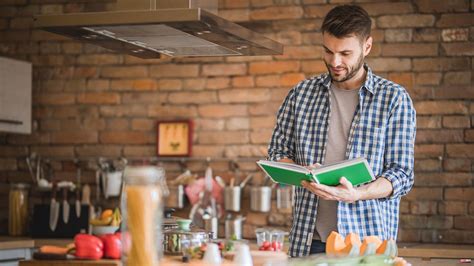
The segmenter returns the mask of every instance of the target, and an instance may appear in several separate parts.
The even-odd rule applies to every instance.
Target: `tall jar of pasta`
[[[9,195],[9,224],[8,228],[10,236],[21,236],[26,235],[27,231],[28,213],[28,195],[29,185],[23,183],[11,184]]]
[[[163,209],[163,194],[166,190],[165,172],[163,168],[152,166],[127,166],[124,171],[124,181],[122,197],[122,208],[123,218],[122,225],[123,261],[124,265],[137,266],[154,266],[159,265],[159,261],[162,255],[162,234],[161,229]]]

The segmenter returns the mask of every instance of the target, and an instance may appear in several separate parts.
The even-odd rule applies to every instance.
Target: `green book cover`
[[[347,178],[354,186],[369,182],[375,179],[374,175],[366,159],[362,157],[322,166],[319,168],[310,170],[303,166],[294,164],[262,160],[258,161],[257,163],[262,169],[274,182],[291,185],[300,186],[302,180],[312,181],[330,186],[335,186],[339,185],[339,179],[343,176]]]

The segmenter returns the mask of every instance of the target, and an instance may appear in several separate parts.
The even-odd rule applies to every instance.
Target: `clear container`
[[[263,228],[259,228],[255,230],[257,241],[257,245],[259,249],[259,250],[268,251],[282,251],[283,249],[285,235],[289,234],[288,233],[284,231],[276,229]]]
[[[152,166],[127,166],[124,171],[124,181],[122,197],[122,211],[123,215],[122,228],[123,254],[122,259],[123,265],[158,266],[163,253],[163,236],[161,230],[163,218],[163,194],[167,190],[165,180],[165,173],[163,168]]]
[[[9,195],[9,222],[8,231],[10,236],[21,236],[26,235],[27,231],[28,217],[28,196],[29,184],[19,183],[17,184],[12,184],[10,188]]]

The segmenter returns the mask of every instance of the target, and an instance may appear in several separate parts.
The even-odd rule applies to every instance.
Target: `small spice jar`
[[[10,236],[21,236],[26,235],[27,231],[28,213],[28,197],[29,185],[22,183],[19,183],[10,185],[9,198],[9,224],[8,231]]]

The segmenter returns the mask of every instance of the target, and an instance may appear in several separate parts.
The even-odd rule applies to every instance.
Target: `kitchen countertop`
[[[0,236],[0,250],[8,249],[29,248],[37,248],[44,245],[50,245],[65,246],[74,241],[71,239],[34,239],[27,237],[16,237],[4,236]]]

